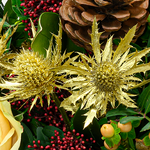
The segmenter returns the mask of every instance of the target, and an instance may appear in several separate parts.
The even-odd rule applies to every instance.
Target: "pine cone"
[[[91,50],[91,46],[89,44],[91,40],[90,38],[91,28],[92,23],[95,16],[96,16],[97,21],[99,24],[99,31],[104,32],[101,36],[101,42],[105,43],[105,41],[111,36],[109,35],[114,35],[114,38],[118,38],[123,37],[127,32],[133,25],[137,24],[137,29],[133,42],[135,42],[139,36],[143,33],[146,26],[147,18],[149,14],[147,10],[146,9],[148,8],[149,4],[149,0],[63,0],[62,5],[59,12],[60,16],[61,16],[63,28],[75,44],[88,50]]]

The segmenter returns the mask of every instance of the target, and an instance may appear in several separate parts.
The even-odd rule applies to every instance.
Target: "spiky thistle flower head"
[[[127,91],[133,88],[139,87],[149,82],[150,80],[141,81],[141,80],[133,75],[136,73],[141,72],[145,72],[150,69],[150,63],[144,64],[139,64],[141,58],[150,51],[149,47],[141,51],[136,51],[129,54],[129,51],[132,46],[129,44],[134,36],[136,29],[136,25],[131,29],[121,41],[116,50],[113,52],[112,45],[112,36],[108,40],[104,50],[101,51],[99,41],[101,33],[98,32],[98,25],[95,18],[92,26],[91,43],[90,43],[92,47],[94,55],[92,58],[80,53],[79,54],[81,61],[71,63],[73,66],[71,68],[72,71],[76,72],[76,76],[67,80],[65,84],[66,87],[71,87],[73,92],[71,96],[67,98],[61,103],[61,107],[63,107],[67,110],[74,112],[81,106],[80,109],[86,109],[89,111],[85,114],[86,118],[84,128],[88,126],[92,121],[94,117],[96,118],[102,115],[106,113],[108,103],[110,103],[114,109],[117,100],[118,104],[122,104],[128,107],[132,107],[133,108],[137,107],[134,101],[129,97],[134,95],[127,93]]]
[[[8,53],[3,53],[7,50],[6,47],[7,49],[7,44],[12,35],[14,34],[17,28],[17,26],[14,28],[13,29],[11,32],[11,35],[9,30],[8,30],[3,34],[1,33],[2,31],[3,26],[6,19],[7,14],[5,14],[1,22],[0,23],[0,79],[3,75],[8,74],[11,72],[11,67],[13,66],[10,62],[9,64],[9,59],[11,59],[17,54],[10,53],[12,54]]]
[[[53,38],[51,39],[49,47],[47,51],[47,54],[45,59],[44,56],[40,55],[36,52],[22,49],[21,53],[17,54],[13,63],[14,67],[12,67],[12,73],[10,73],[15,75],[15,76],[6,81],[7,80],[3,81],[4,83],[0,85],[1,88],[5,88],[13,91],[10,92],[10,93],[3,97],[1,97],[1,100],[6,100],[10,99],[17,100],[27,99],[33,97],[35,97],[30,109],[32,109],[38,98],[40,99],[40,103],[42,106],[42,96],[45,95],[47,96],[48,106],[50,103],[50,94],[53,93],[53,88],[56,87],[63,87],[61,86],[60,86],[55,82],[60,81],[65,77],[63,76],[57,75],[58,70],[57,70],[57,66],[61,66],[63,61],[68,57],[69,57],[71,53],[61,55],[61,47],[62,29],[60,24],[58,35],[52,35],[55,37],[56,41],[56,47],[53,47],[52,40],[53,42]],[[52,71],[50,70],[54,67],[57,71],[57,72]],[[63,64],[67,64],[67,60],[66,62]]]

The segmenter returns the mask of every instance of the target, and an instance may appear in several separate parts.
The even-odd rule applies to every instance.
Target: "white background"
[[[5,6],[5,3],[8,1],[6,0],[2,0],[2,2]]]

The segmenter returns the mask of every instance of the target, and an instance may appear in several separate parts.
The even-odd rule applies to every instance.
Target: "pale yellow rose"
[[[21,122],[16,121],[13,115],[11,110],[11,106],[9,102],[7,101],[1,101],[0,104],[0,150],[18,150],[20,146],[21,139],[21,135],[23,131],[23,129],[20,123]]]

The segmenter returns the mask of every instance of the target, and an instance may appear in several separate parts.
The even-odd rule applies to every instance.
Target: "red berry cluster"
[[[51,100],[50,105],[48,108],[47,101],[47,96],[43,97],[43,108],[38,102],[40,101],[37,101],[37,103],[32,109],[30,113],[29,109],[30,110],[31,103],[33,100],[34,99],[28,100],[22,100],[16,101],[11,103],[12,107],[18,110],[25,111],[23,110],[28,109],[27,114],[29,116],[25,116],[23,121],[26,122],[30,122],[33,118],[41,122],[51,126],[55,126],[61,129],[65,132],[66,130],[66,126],[63,120],[63,118],[58,109],[58,108],[53,100]],[[60,101],[64,99],[62,98],[68,97],[70,93],[65,90],[61,90],[57,88],[55,88],[56,95],[57,95]],[[70,118],[74,117],[70,114],[72,113],[67,112],[69,118]]]
[[[62,0],[19,0],[22,1],[21,6],[24,7],[24,14],[25,16],[29,16],[32,19],[35,26],[37,25],[39,17],[43,12],[50,12],[59,13],[59,9],[62,4]],[[30,31],[28,33],[29,36],[31,36],[31,24],[29,19],[25,20],[22,20],[23,23],[26,23],[25,28],[24,30],[26,31]]]
[[[43,146],[39,140],[37,141],[37,145],[35,141],[33,141],[33,147],[32,145],[28,145],[28,148],[34,148],[34,150],[47,150],[45,149],[52,150],[86,150],[84,149],[88,150],[92,150],[92,144],[95,143],[95,139],[94,141],[93,138],[87,139],[85,141],[83,140],[84,136],[84,134],[82,134],[76,133],[75,129],[73,129],[73,132],[67,131],[69,132],[64,133],[64,137],[61,139],[60,135],[59,137],[59,133],[56,129],[54,132],[55,132],[55,136],[51,136],[50,143],[49,145]]]

